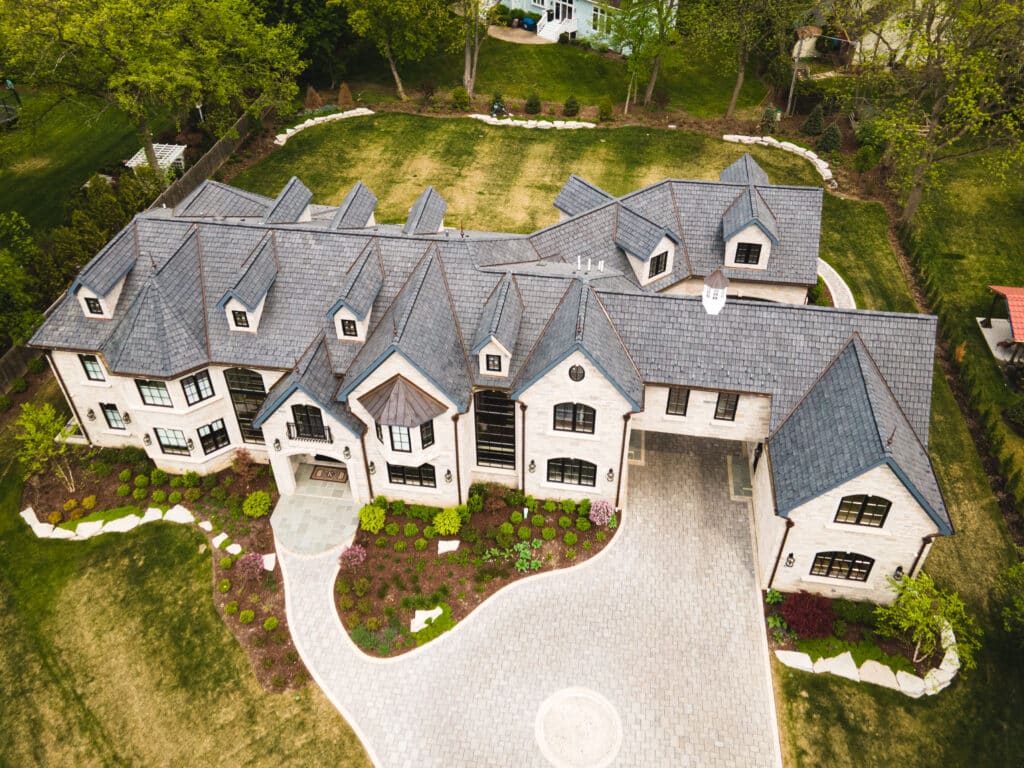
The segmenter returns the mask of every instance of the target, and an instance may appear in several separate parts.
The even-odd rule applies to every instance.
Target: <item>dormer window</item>
[[[242,328],[249,328],[248,312],[236,310],[232,312],[233,323],[235,327]]]
[[[662,251],[651,258],[649,265],[648,279],[652,279],[666,272],[668,261],[668,251]]]
[[[341,319],[341,326],[343,335],[347,337],[358,337],[357,325],[354,320],[346,319]]]
[[[494,354],[486,354],[486,370],[489,372],[496,372],[500,373],[502,371],[501,356]]]
[[[761,254],[762,244],[746,243],[741,242],[737,244],[735,259],[735,264],[750,265],[755,265],[759,264]]]
[[[102,315],[104,312],[99,299],[91,297],[86,297],[85,302],[89,313],[96,315]]]

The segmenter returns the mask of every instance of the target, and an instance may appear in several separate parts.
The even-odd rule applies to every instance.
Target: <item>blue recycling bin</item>
[[[521,23],[523,28],[528,31],[532,32],[536,32],[536,27],[537,23],[533,18],[524,17]]]

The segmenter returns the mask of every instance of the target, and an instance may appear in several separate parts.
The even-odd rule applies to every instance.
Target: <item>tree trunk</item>
[[[385,43],[385,53],[396,87],[399,97],[403,101],[407,101],[408,99],[398,72],[395,60],[392,54],[391,49],[389,44]]]
[[[747,58],[746,50],[744,49],[738,55],[738,70],[737,77],[725,117],[730,118],[733,116],[738,98],[744,81]]]
[[[143,114],[139,119],[139,125],[143,140],[145,153],[148,163],[156,175],[162,188],[166,188],[166,176],[163,170],[160,166],[155,150],[150,129],[148,123],[147,117]]]
[[[653,58],[652,71],[646,87],[643,105],[648,106],[652,99],[654,90],[659,73],[660,67],[660,53]]]
[[[629,111],[631,96],[633,88],[633,76],[631,75],[628,81],[627,86],[627,93],[624,108],[623,115],[628,115]]]
[[[481,43],[479,14],[477,4],[472,2],[466,10],[466,14],[473,12],[473,20],[463,19],[466,26],[464,52],[464,64],[463,85],[471,100],[474,95],[475,82],[479,50]]]
[[[914,218],[922,200],[927,171],[931,163],[930,154],[927,159],[922,160],[914,169],[910,188],[898,223],[902,226],[909,226]]]

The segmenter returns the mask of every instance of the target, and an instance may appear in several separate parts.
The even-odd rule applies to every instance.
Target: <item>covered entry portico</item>
[[[281,492],[281,497],[272,514],[271,522],[278,543],[296,554],[317,554],[352,540],[358,525],[358,506],[353,496],[348,463],[326,455],[304,452],[275,458],[275,472]],[[293,488],[284,488],[289,478]],[[288,463],[288,469],[281,471],[283,462]]]

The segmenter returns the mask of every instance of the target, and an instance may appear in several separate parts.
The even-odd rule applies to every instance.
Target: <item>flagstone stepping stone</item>
[[[203,520],[198,523],[198,527],[207,532],[211,532],[213,528],[212,522],[207,520]]]
[[[223,543],[228,540],[228,535],[222,532],[213,538],[211,543],[214,548],[220,548]]]
[[[869,659],[864,662],[860,668],[860,681],[869,683],[894,690],[901,690],[895,674],[889,667],[877,661]]]
[[[140,525],[151,522],[158,521],[163,519],[163,511],[157,508],[148,508],[142,517]]]
[[[263,566],[264,570],[269,571],[273,571],[276,565],[276,553],[263,554]]]
[[[458,550],[461,541],[456,540],[446,541],[443,540],[438,542],[438,554],[444,554],[448,552],[452,552]]]
[[[195,519],[189,510],[179,505],[176,505],[166,512],[163,518],[166,521],[183,524],[193,523]]]
[[[414,633],[419,631],[427,626],[427,619],[434,620],[443,613],[442,609],[438,607],[430,610],[416,610],[410,625],[410,630]]]
[[[227,553],[231,555],[237,555],[241,553],[242,549],[241,545],[236,543],[232,543],[225,548]]]

